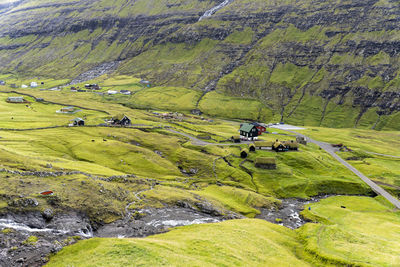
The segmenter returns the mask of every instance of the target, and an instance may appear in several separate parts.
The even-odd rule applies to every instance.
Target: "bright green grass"
[[[74,114],[64,114],[56,113],[56,111],[61,109],[63,106],[38,102],[37,102],[32,98],[24,96],[24,99],[31,103],[25,104],[26,103],[21,104],[7,103],[6,98],[13,96],[21,96],[17,94],[0,94],[0,128],[7,128],[22,129],[55,126],[68,126],[71,122],[71,120],[77,117],[86,117],[85,123],[89,125],[95,125],[103,122],[102,118],[104,117],[104,113],[88,110],[84,110],[80,109],[81,111]]]
[[[187,89],[183,88],[173,87],[156,87],[152,88],[149,88],[136,93],[129,103],[131,107],[141,108],[166,109],[176,111],[189,111],[194,108],[197,101],[201,94],[201,92]]]
[[[308,127],[304,130],[300,130],[298,131],[317,140],[330,143],[341,143],[353,149],[362,149],[360,150],[386,154],[400,156],[400,131],[379,131],[359,129],[335,129],[316,127]]]
[[[74,245],[65,248],[51,259],[47,266],[120,266],[124,265],[133,266],[162,266],[244,266],[280,266],[283,261],[289,266],[308,266],[308,264],[295,256],[296,247],[300,246],[295,233],[286,228],[263,221],[254,220],[234,220],[216,224],[198,225],[177,228],[168,233],[142,239],[93,239],[81,241]]]
[[[400,248],[399,244],[400,236],[400,213],[393,211],[391,207],[385,205],[373,198],[361,197],[337,196],[322,200],[318,203],[307,205],[303,214],[312,219],[323,222],[323,224],[318,224],[310,223],[300,228],[298,232],[305,243],[305,249],[310,253],[323,260],[340,263],[343,265],[376,266],[398,266],[400,262]],[[309,206],[311,210],[306,209]],[[342,205],[347,208],[341,208]]]
[[[271,120],[272,115],[272,111],[261,104],[261,103],[256,100],[239,98],[240,97],[232,97],[226,96],[216,92],[210,92],[204,96],[199,105],[200,110],[207,114],[211,116],[216,116],[228,118],[243,119],[254,120],[258,120],[263,122]]]

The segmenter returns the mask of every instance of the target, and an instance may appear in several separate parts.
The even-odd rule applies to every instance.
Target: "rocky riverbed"
[[[91,225],[89,220],[85,215],[74,212],[55,215],[37,212],[29,212],[17,214],[8,214],[0,215],[0,266],[41,266],[47,262],[49,254],[57,252],[63,247],[74,243],[79,240],[94,237],[117,237],[121,238],[136,237],[143,237],[164,232],[169,228],[177,226],[206,223],[213,223],[221,221],[228,218],[220,216],[215,216],[188,208],[178,207],[160,208],[159,209],[151,208],[139,210],[127,218],[109,224],[101,225]]]
[[[243,218],[241,216],[233,213],[228,216],[223,216],[219,214],[201,212],[189,207],[167,207],[163,208],[149,208],[138,210],[123,219],[104,225],[92,225],[86,215],[75,212],[70,212],[54,215],[50,212],[28,212],[16,214],[6,214],[0,215],[0,266],[42,266],[47,262],[49,254],[58,252],[63,247],[74,243],[79,240],[94,237],[116,237],[120,238],[141,237],[162,233],[172,227],[206,223],[214,223],[229,219]],[[261,209],[261,214],[256,217],[293,229],[300,227],[307,222],[299,215],[305,204],[318,201],[329,196],[318,196],[309,200],[297,199],[283,199],[281,209]]]
[[[299,228],[307,222],[299,213],[304,210],[304,205],[317,202],[322,199],[329,197],[329,195],[324,196],[318,196],[312,197],[308,200],[295,198],[283,199],[281,208],[277,210],[278,209],[268,209],[264,208],[260,209],[261,214],[257,215],[256,218],[263,219],[276,224],[282,225],[289,228],[294,229]]]

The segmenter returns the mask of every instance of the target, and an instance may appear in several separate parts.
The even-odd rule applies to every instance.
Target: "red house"
[[[266,127],[265,127],[260,124],[256,122],[252,123],[254,126],[256,126],[256,127],[258,131],[258,136],[262,135],[262,133],[266,132]]]

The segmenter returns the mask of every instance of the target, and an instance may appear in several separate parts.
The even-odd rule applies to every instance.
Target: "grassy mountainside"
[[[23,0],[0,5],[0,58],[1,62],[0,71],[71,79],[104,63],[118,62],[110,68],[118,73],[150,79],[154,84],[158,85],[206,91],[214,90],[233,96],[254,98],[263,106],[272,110],[277,119],[299,124],[335,127],[366,127],[378,129],[399,129],[399,89],[400,80],[398,47],[400,8],[395,0],[343,1],[296,1],[234,0],[211,17],[198,20],[206,10],[222,2],[189,0],[171,1],[109,1]],[[199,101],[195,107],[208,112],[210,106]]]

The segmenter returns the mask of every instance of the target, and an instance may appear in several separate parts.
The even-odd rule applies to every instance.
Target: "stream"
[[[206,11],[199,19],[200,22],[203,19],[211,16],[215,13],[220,9],[226,6],[234,0],[224,0],[223,2],[216,6]]]
[[[45,265],[48,254],[57,252],[63,247],[74,243],[78,240],[96,237],[113,237],[121,238],[144,237],[165,232],[172,227],[208,223],[215,223],[234,218],[243,218],[239,215],[229,217],[202,212],[189,207],[165,207],[163,208],[148,208],[139,210],[125,218],[109,224],[92,226],[89,220],[85,215],[75,212],[54,215],[54,217],[46,220],[41,212],[29,212],[17,214],[10,214],[0,215],[0,266],[26,266],[33,267]],[[293,229],[300,227],[307,222],[299,215],[305,204],[316,202],[329,196],[318,196],[308,200],[298,199],[283,199],[280,209],[270,209],[264,208],[260,209],[260,214],[255,217]],[[30,244],[26,240],[31,236],[38,237],[34,244]]]

